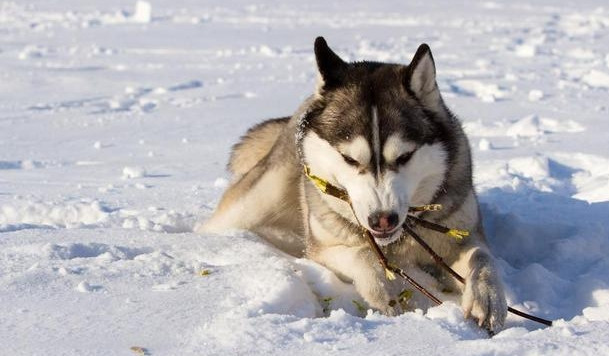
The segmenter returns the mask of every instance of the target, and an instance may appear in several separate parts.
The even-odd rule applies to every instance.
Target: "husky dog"
[[[210,219],[199,227],[197,231],[216,232],[228,229],[247,229],[262,236],[279,248],[295,256],[305,256],[326,266],[344,280],[352,283],[369,306],[388,315],[398,314],[408,307],[392,302],[403,287],[402,280],[389,281],[369,245],[362,235],[362,227],[369,231],[390,261],[407,271],[435,277],[439,289],[460,290],[463,311],[491,332],[502,328],[507,311],[503,288],[491,255],[486,244],[476,195],[472,186],[472,170],[469,144],[458,120],[446,107],[436,83],[434,61],[429,47],[425,43],[420,46],[409,65],[368,62],[347,63],[331,50],[320,36],[314,46],[319,78],[315,93],[306,100],[293,116],[269,120],[252,127],[233,148],[229,166],[233,180]],[[463,286],[434,266],[430,256],[409,237],[402,237],[402,229],[409,207],[431,203],[443,204],[442,212],[421,212],[419,216],[443,225],[469,230],[471,235],[459,241],[429,230],[415,229],[442,258],[467,280]],[[347,192],[352,204],[321,192],[302,172],[305,165],[312,173]]]

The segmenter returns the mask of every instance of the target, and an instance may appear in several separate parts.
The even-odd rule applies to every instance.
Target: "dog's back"
[[[228,165],[228,168],[232,176],[233,181],[236,181],[248,172],[266,156],[267,156],[280,135],[285,129],[290,117],[282,117],[284,118],[269,119],[250,128],[245,135],[243,135],[238,143],[233,146]]]
[[[300,202],[301,171],[294,143],[295,121],[289,117],[266,120],[251,128],[233,148],[228,167],[233,176],[231,184],[223,196],[211,218],[203,224],[194,228],[198,232],[219,232],[232,229],[245,229],[257,233],[282,250],[295,256],[302,256],[305,250],[304,231]]]

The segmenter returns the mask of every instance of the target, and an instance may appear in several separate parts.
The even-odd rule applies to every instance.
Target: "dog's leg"
[[[292,171],[285,165],[270,166],[262,164],[258,164],[239,180],[230,186],[224,194],[215,212],[208,221],[195,227],[195,232],[219,232],[229,229],[254,229],[264,221],[282,213],[276,210],[281,208],[282,202],[289,184],[293,184],[289,178]]]
[[[503,326],[507,313],[507,305],[501,281],[498,275],[491,256],[485,248],[478,246],[472,246],[471,248],[464,250],[452,266],[456,271],[466,279],[462,297],[462,305],[466,317],[472,317],[477,320],[479,325],[491,331],[497,331]]]
[[[342,245],[332,246],[333,247],[322,248],[313,258],[333,271],[343,280],[352,280],[357,291],[369,305],[371,307],[378,310],[387,315],[395,315],[400,314],[399,303],[393,307],[389,305],[391,298],[391,289],[390,282],[386,280],[384,272],[377,260],[373,252],[366,246],[350,247]]]

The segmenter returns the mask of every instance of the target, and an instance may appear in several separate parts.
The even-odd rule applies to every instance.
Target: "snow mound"
[[[453,91],[459,94],[478,97],[481,101],[490,103],[507,97],[508,91],[500,87],[496,84],[490,83],[486,83],[476,80],[458,80],[451,85]]]
[[[516,121],[508,128],[506,132],[508,136],[517,137],[536,137],[545,134],[541,128],[541,123],[539,117],[536,115],[530,115]]]
[[[136,229],[152,231],[161,231],[173,233],[192,231],[195,219],[193,214],[161,209],[153,207],[143,210],[134,210],[115,208],[103,202],[95,200],[84,199],[76,201],[70,200],[61,200],[50,202],[45,202],[29,199],[17,199],[11,202],[0,206],[0,231],[9,231],[36,228],[66,228],[71,229],[89,227],[120,227],[128,229]]]
[[[93,225],[103,224],[109,220],[109,211],[98,201],[79,201],[65,204],[38,202],[18,203],[14,205],[7,204],[0,206],[0,230],[8,230],[10,226],[29,225],[36,225],[63,228],[75,228]]]
[[[124,167],[122,171],[122,178],[124,179],[128,179],[141,178],[146,176],[147,172],[145,168],[134,166],[136,167],[130,166],[132,167]]]
[[[586,74],[582,78],[582,82],[589,85],[593,87],[604,88],[609,88],[609,73],[601,71],[596,70],[592,70]]]
[[[152,16],[152,7],[150,3],[146,1],[138,0],[135,6],[135,11],[132,17],[133,21],[139,23],[147,23],[151,22]]]

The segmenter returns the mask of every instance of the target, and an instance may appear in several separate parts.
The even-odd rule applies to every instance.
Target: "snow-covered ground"
[[[200,1],[39,0],[0,2],[0,355],[53,355],[318,354],[353,355],[390,354],[467,355],[480,354],[598,355],[609,353],[609,41],[609,7],[605,0],[555,1],[383,1]],[[359,298],[330,272],[309,260],[288,258],[247,232],[201,237],[191,232],[195,220],[210,215],[228,181],[224,168],[231,144],[251,125],[263,119],[291,114],[314,87],[315,75],[312,40],[320,34],[346,59],[408,62],[420,42],[430,43],[438,66],[439,85],[450,107],[461,117],[474,149],[476,181],[491,246],[501,267],[511,305],[557,322],[549,329],[510,315],[506,329],[490,340],[452,303],[395,317],[360,313],[352,301]]]

